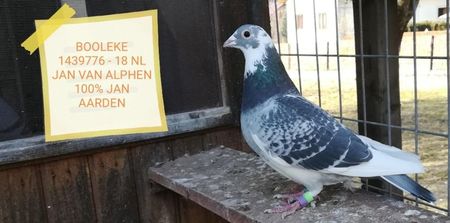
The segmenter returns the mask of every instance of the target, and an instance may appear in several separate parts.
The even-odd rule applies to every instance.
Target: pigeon
[[[302,96],[288,75],[270,36],[260,26],[247,24],[240,27],[225,41],[223,47],[229,47],[241,50],[245,58],[245,67],[240,121],[242,133],[248,145],[272,168],[282,175],[299,184],[304,185],[304,191],[291,195],[287,195],[291,201],[284,206],[267,210],[271,213],[291,214],[298,210],[307,206],[316,199],[318,194],[322,191],[324,185],[331,185],[341,183],[348,186],[354,177],[380,177],[392,185],[429,203],[436,201],[435,196],[428,190],[410,178],[405,174],[425,172],[420,160],[416,154],[406,152],[394,147],[382,144],[367,137],[356,134],[335,119],[328,113]]]

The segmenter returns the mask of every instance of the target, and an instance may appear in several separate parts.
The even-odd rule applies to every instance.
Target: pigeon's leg
[[[304,187],[302,186],[296,185],[295,187],[291,188],[289,192],[281,194],[276,194],[272,197],[275,199],[280,199],[284,201],[289,204],[296,200],[296,199],[304,194]]]
[[[270,209],[265,210],[264,212],[267,213],[282,213],[282,218],[284,218],[292,214],[296,211],[301,209],[307,206],[313,201],[315,200],[315,199],[311,192],[306,192],[304,193],[303,193],[299,196],[295,198],[293,202],[291,203]]]
[[[273,198],[278,199],[282,199],[286,201],[287,203],[291,203],[293,201],[298,200],[296,199],[304,194],[304,193],[303,189],[302,191],[296,193],[286,194],[277,194],[273,196]]]

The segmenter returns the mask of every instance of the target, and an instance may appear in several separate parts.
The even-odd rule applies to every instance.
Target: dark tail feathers
[[[389,176],[383,176],[381,177],[394,186],[404,191],[406,191],[419,198],[430,203],[432,203],[436,201],[436,199],[432,192],[425,188],[420,185],[406,175],[391,175]]]

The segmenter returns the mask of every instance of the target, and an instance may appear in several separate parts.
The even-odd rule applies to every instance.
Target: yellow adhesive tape
[[[46,39],[62,25],[68,21],[72,17],[75,15],[75,10],[65,3],[64,5],[46,21],[42,25],[37,28],[35,32],[24,41],[21,45],[23,47],[30,52],[30,55],[38,48],[43,44]]]

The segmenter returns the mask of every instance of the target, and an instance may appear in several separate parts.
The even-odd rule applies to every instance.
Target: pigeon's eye
[[[242,36],[247,39],[251,36],[251,33],[250,32],[246,30],[247,31],[242,32]]]

